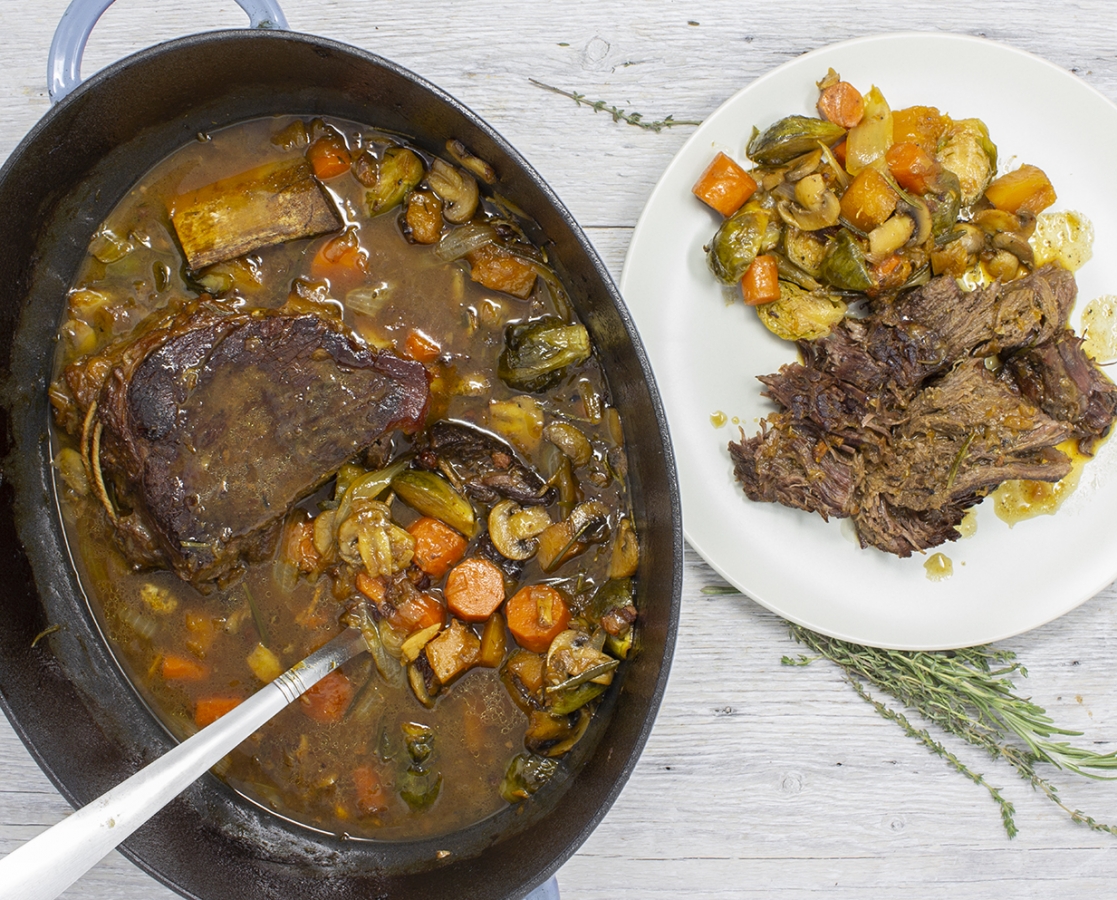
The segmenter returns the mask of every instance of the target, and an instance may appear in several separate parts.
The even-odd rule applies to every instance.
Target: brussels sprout
[[[746,148],[746,153],[749,158],[763,165],[779,165],[818,148],[819,142],[829,147],[839,142],[847,131],[840,126],[818,118],[795,115],[779,120],[762,133],[754,133]]]
[[[961,186],[961,202],[963,206],[970,206],[981,196],[995,174],[997,159],[997,149],[990,139],[985,125],[981,120],[972,118],[953,121],[947,127],[939,143],[937,158],[943,167],[957,176]]]
[[[500,792],[503,798],[511,803],[525,799],[534,793],[554,775],[558,768],[557,760],[533,755],[518,754],[512,761],[501,784]]]
[[[745,271],[757,256],[777,245],[780,235],[780,228],[767,210],[754,206],[747,206],[722,223],[709,246],[707,259],[710,269],[721,282],[727,285],[734,285],[739,282]]]
[[[794,228],[787,228],[783,235],[783,247],[788,261],[794,266],[809,275],[815,277],[819,275],[827,250],[827,242],[814,232],[807,232]]]
[[[476,522],[473,507],[448,481],[433,472],[418,470],[405,470],[392,479],[392,488],[403,501],[422,514],[438,519],[468,537],[472,537],[476,532]]]
[[[831,244],[820,268],[820,277],[823,281],[840,290],[855,291],[866,291],[874,285],[862,249],[849,231],[843,229]]]
[[[930,209],[932,222],[932,232],[937,239],[952,231],[957,220],[962,205],[961,200],[962,189],[958,176],[948,170],[943,170],[938,179],[938,187],[932,195],[925,196],[924,200]]]
[[[379,162],[375,183],[365,196],[370,215],[374,216],[387,211],[401,203],[404,198],[424,177],[425,172],[422,160],[412,151],[404,147],[395,146],[387,148]]]
[[[821,292],[808,292],[796,285],[780,281],[780,299],[756,308],[761,322],[773,333],[782,339],[791,341],[813,340],[828,334],[834,325],[845,316],[846,304],[834,296]]]
[[[408,805],[411,809],[416,811],[428,808],[432,804],[439,794],[442,782],[442,774],[423,770],[417,766],[411,766],[400,775],[397,782],[400,796]]]
[[[587,330],[581,324],[567,324],[557,317],[547,316],[536,320],[510,325],[505,335],[506,346],[499,359],[498,376],[511,388],[531,392],[544,391],[559,381],[568,367],[580,364],[590,357],[591,348]]]

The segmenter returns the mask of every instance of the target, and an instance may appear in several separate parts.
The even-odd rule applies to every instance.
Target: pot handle
[[[52,105],[57,103],[75,89],[82,81],[80,70],[83,53],[91,32],[101,16],[115,0],[72,0],[63,14],[55,31],[48,57],[48,89]],[[248,15],[253,28],[289,30],[289,26],[277,0],[235,0]]]

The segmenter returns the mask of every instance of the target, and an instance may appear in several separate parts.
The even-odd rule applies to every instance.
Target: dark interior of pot
[[[201,35],[148,50],[99,74],[49,113],[13,154],[0,176],[0,278],[6,289],[0,308],[0,354],[6,378],[0,435],[0,547],[5,575],[0,613],[0,703],[46,772],[72,804],[85,804],[169,748],[173,741],[127,682],[97,628],[72,565],[59,521],[52,482],[47,390],[56,334],[69,284],[97,226],[142,173],[199,132],[270,114],[331,115],[401,132],[436,153],[449,138],[459,138],[498,170],[501,190],[538,222],[604,363],[614,400],[625,412],[633,510],[642,539],[640,651],[622,669],[603,711],[570,758],[571,777],[467,830],[427,841],[393,842],[345,841],[296,826],[247,802],[211,775],[201,779],[125,844],[122,851],[154,876],[187,896],[206,898],[521,897],[555,871],[580,845],[616,798],[643,747],[665,686],[677,620],[682,564],[681,518],[666,426],[643,351],[608,274],[569,215],[543,182],[499,136],[449,97],[386,61],[334,42],[282,33],[235,31]],[[53,624],[62,627],[32,645],[38,635]]]

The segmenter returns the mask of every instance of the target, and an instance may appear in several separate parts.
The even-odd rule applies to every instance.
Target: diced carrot
[[[719,151],[692,188],[692,192],[701,200],[724,216],[729,217],[742,207],[757,189],[757,182],[738,164],[724,153]]]
[[[196,725],[200,728],[204,728],[235,708],[242,702],[242,698],[229,696],[214,696],[201,698],[196,701],[194,709],[194,718]]]
[[[559,591],[548,585],[537,584],[523,587],[509,600],[506,609],[509,630],[520,646],[535,653],[544,653],[549,647],[554,638],[565,629],[571,618],[570,610]]]
[[[778,277],[778,260],[773,256],[765,254],[757,256],[745,271],[741,281],[741,288],[744,301],[747,305],[756,306],[772,302],[781,298]]]
[[[306,152],[306,156],[311,165],[315,176],[320,179],[328,179],[344,173],[349,170],[352,162],[351,156],[343,138],[340,134],[326,134],[311,143]]]
[[[870,231],[889,217],[897,205],[898,197],[883,175],[874,168],[868,167],[860,171],[843,194],[840,201],[842,215],[857,228],[865,232]]]
[[[466,539],[454,529],[437,519],[423,516],[406,529],[415,539],[413,561],[424,573],[438,580],[463,557],[467,544]]]
[[[885,160],[893,177],[900,186],[906,190],[918,194],[925,194],[934,186],[934,182],[941,172],[941,165],[917,144],[910,142],[895,143],[886,153]]]
[[[1019,168],[1003,175],[993,181],[986,190],[985,197],[998,209],[1014,213],[1023,209],[1037,215],[1055,202],[1057,198],[1054,188],[1045,173],[1036,166],[1024,164]]]
[[[361,766],[353,770],[352,777],[356,798],[356,805],[359,812],[365,816],[386,810],[388,806],[388,796],[378,772],[370,766]]]
[[[844,138],[841,142],[834,146],[831,150],[838,163],[844,168],[846,164],[846,158],[847,144]]]
[[[209,667],[189,657],[173,654],[165,654],[162,660],[162,677],[167,680],[199,681],[205,679],[210,673]]]
[[[529,262],[501,247],[491,243],[483,245],[472,251],[466,257],[471,267],[470,279],[490,289],[506,292],[521,299],[526,299],[531,295],[537,276],[536,270]]]
[[[405,340],[404,353],[412,359],[425,364],[433,362],[441,355],[441,348],[438,343],[418,329],[412,329]]]
[[[362,570],[356,575],[355,582],[357,589],[369,599],[378,604],[384,601],[386,594],[386,579],[382,576],[372,576]]]
[[[283,558],[301,573],[309,574],[317,572],[322,561],[314,542],[315,523],[304,511],[300,512],[287,520],[283,536]]]
[[[300,697],[301,708],[311,719],[324,724],[334,723],[341,719],[353,698],[354,690],[352,683],[345,674],[338,670],[333,670]]]
[[[313,277],[328,279],[335,291],[342,292],[362,282],[367,276],[367,252],[361,247],[357,234],[352,230],[347,230],[323,243],[312,258],[310,266],[310,273]]]
[[[490,561],[480,557],[472,557],[464,560],[452,569],[447,577],[444,592],[448,607],[457,617],[470,622],[485,621],[499,608],[505,597],[504,577],[500,568]]]
[[[860,122],[864,112],[864,101],[860,92],[851,83],[839,81],[822,90],[817,105],[818,112],[822,118],[848,129],[852,128]]]
[[[446,617],[446,607],[436,598],[426,593],[415,593],[397,606],[395,611],[388,619],[391,624],[401,629],[406,635],[436,625],[443,625]]]

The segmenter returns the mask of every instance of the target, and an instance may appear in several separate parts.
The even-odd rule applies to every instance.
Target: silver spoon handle
[[[194,781],[291,702],[340,665],[367,648],[359,629],[349,628],[229,712],[95,800],[22,845],[0,861],[0,900],[52,900]]]

